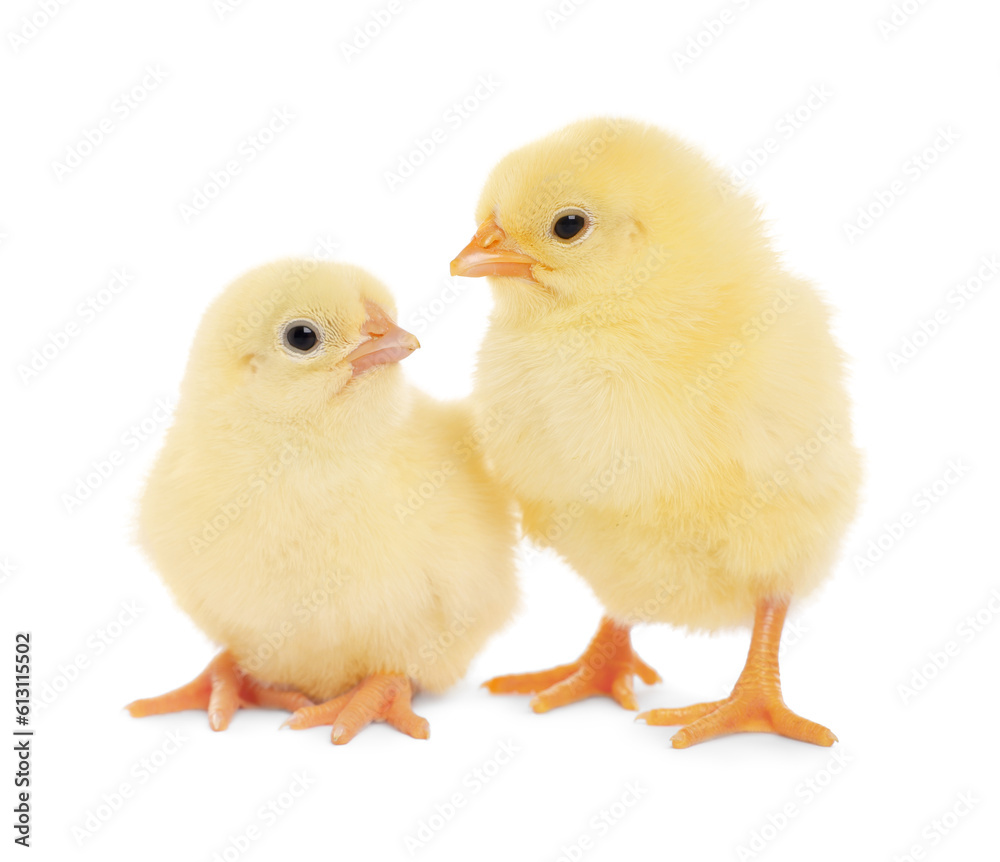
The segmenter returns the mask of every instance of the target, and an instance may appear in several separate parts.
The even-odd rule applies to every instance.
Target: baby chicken
[[[806,595],[824,579],[855,508],[860,468],[851,433],[840,354],[829,333],[827,309],[809,284],[783,270],[750,196],[735,191],[706,159],[663,131],[631,121],[593,120],[576,123],[505,157],[491,173],[477,207],[478,232],[451,265],[453,275],[489,276],[496,304],[479,358],[475,399],[494,421],[484,449],[497,477],[520,502],[526,535],[558,552],[584,577],[608,612],[596,636],[579,661],[539,673],[494,678],[486,684],[494,692],[537,692],[531,706],[539,713],[598,693],[634,710],[633,674],[652,684],[659,677],[632,652],[629,630],[635,623],[658,621],[704,631],[754,622],[749,657],[730,698],[642,715],[649,724],[686,725],[671,740],[677,749],[736,731],[769,731],[824,746],[836,741],[830,730],[791,713],[782,700],[776,655],[789,600]]]
[[[189,709],[206,709],[212,729],[224,730],[239,706],[271,706],[295,711],[287,724],[294,728],[332,724],[332,742],[343,744],[372,720],[384,720],[412,737],[427,738],[429,726],[409,706],[414,686],[440,693],[460,678],[484,641],[510,617],[516,601],[513,511],[484,470],[467,406],[439,404],[406,383],[396,363],[419,346],[416,338],[393,323],[394,303],[384,286],[359,268],[329,263],[289,260],[255,269],[234,282],[208,310],[195,339],[173,425],[146,487],[140,511],[140,541],[183,609],[224,651],[190,684],[160,697],[133,702],[128,708],[135,717]]]

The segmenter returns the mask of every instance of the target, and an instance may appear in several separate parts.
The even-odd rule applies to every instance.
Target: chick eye
[[[573,208],[558,212],[553,220],[552,229],[553,235],[560,240],[567,241],[579,237],[590,226],[590,220],[586,213],[581,210]]]
[[[282,341],[286,351],[293,355],[305,355],[315,352],[321,342],[321,329],[312,321],[304,319],[290,321],[285,327],[283,332]]]

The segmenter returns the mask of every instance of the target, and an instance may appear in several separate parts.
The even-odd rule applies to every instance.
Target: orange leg
[[[638,674],[645,683],[652,684],[660,681],[659,675],[636,655],[631,646],[629,628],[618,624],[608,617],[604,617],[597,633],[581,657],[575,662],[539,672],[496,677],[483,684],[492,693],[538,693],[531,701],[531,708],[538,714],[597,695],[610,696],[624,708],[634,710],[638,708],[633,691],[633,675]]]
[[[745,666],[734,687],[732,694],[724,700],[675,709],[658,709],[640,714],[636,720],[645,720],[648,725],[685,726],[672,737],[673,748],[683,748],[724,735],[741,732],[768,732],[823,746],[831,746],[838,738],[827,728],[798,716],[785,705],[781,691],[778,660],[779,643],[788,605],[787,600],[764,600],[758,603],[750,648]]]
[[[292,711],[312,704],[311,700],[299,692],[269,686],[250,677],[241,669],[227,650],[215,657],[205,670],[190,683],[158,697],[136,700],[125,707],[134,718],[190,710],[206,710],[211,728],[216,731],[226,730],[237,709],[251,707],[274,708]]]
[[[362,729],[373,721],[384,721],[409,736],[419,739],[429,739],[429,726],[427,720],[413,713],[411,708],[412,686],[408,677],[395,674],[375,674],[363,680],[347,692],[327,702],[298,709],[283,725],[296,730],[332,724],[331,741],[335,744],[346,744]]]

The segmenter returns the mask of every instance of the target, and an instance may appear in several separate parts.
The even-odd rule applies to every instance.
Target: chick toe
[[[412,685],[408,677],[396,674],[374,674],[359,683],[349,691],[325,703],[299,710],[282,725],[296,730],[325,725],[332,725],[331,740],[334,744],[346,744],[361,730],[373,721],[383,721],[415,739],[429,739],[429,723],[411,710]]]
[[[280,688],[262,683],[251,677],[243,675],[240,702],[241,707],[255,707],[277,709],[293,712],[299,709],[312,706],[313,702],[305,695],[293,689]]]
[[[565,680],[574,674],[579,668],[579,662],[557,666],[543,671],[497,676],[486,681],[481,685],[494,694],[534,694],[545,690]]]
[[[577,661],[539,672],[500,676],[487,681],[484,685],[491,693],[537,693],[531,702],[531,708],[538,714],[594,696],[609,696],[625,709],[634,710],[638,709],[633,690],[633,676],[637,675],[649,685],[660,681],[659,675],[635,654],[630,641],[629,627],[620,625],[609,617],[604,617],[597,633],[583,654]]]
[[[134,700],[125,707],[133,718],[139,718],[188,710],[207,709],[211,688],[211,681],[207,670],[185,685],[159,696]]]
[[[838,739],[828,728],[797,715],[785,705],[779,694],[744,690],[716,704],[702,704],[681,710],[653,710],[638,716],[648,724],[671,726],[684,723],[685,716],[690,722],[671,738],[672,748],[681,749],[725,735],[744,732],[768,732],[826,747],[833,745]],[[708,713],[693,719],[694,712],[705,707],[710,707]]]
[[[784,600],[762,600],[758,607],[751,644],[746,664],[729,697],[719,701],[702,703],[683,708],[653,710],[641,714],[636,718],[654,726],[687,725],[672,737],[672,747],[680,749],[728,734],[744,732],[767,732],[822,746],[831,746],[838,739],[828,728],[797,715],[783,701],[778,663],[778,648],[788,603]]]
[[[206,710],[211,728],[216,731],[226,730],[238,709],[255,707],[294,710],[310,705],[311,701],[298,691],[276,688],[263,684],[246,674],[227,650],[215,657],[201,674],[189,683],[157,697],[136,700],[125,707],[134,718],[191,710]]]

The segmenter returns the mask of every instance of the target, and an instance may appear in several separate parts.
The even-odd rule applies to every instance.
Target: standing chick
[[[371,720],[384,720],[413,737],[427,738],[429,725],[409,708],[414,685],[439,693],[459,679],[485,640],[507,620],[517,600],[513,561],[514,525],[510,506],[484,472],[467,408],[437,403],[405,382],[396,363],[420,345],[393,322],[394,302],[384,287],[358,267],[291,259],[256,269],[234,282],[206,313],[194,344],[173,426],[148,482],[140,512],[140,540],[182,608],[224,650],[194,682],[164,696],[135,702],[127,708],[137,717],[186,709],[207,709],[212,729],[224,730],[239,706],[269,706],[297,710],[287,724],[296,729],[330,723],[333,743],[346,743]]]
[[[495,678],[486,685],[494,692],[540,692],[531,703],[538,713],[596,694],[610,694],[625,708],[634,709],[633,673],[652,684],[659,677],[631,651],[629,627],[655,620],[707,631],[754,622],[747,663],[729,699],[680,709],[655,710],[642,716],[650,724],[687,725],[672,738],[677,749],[736,731],[770,731],[824,746],[836,741],[830,730],[791,713],[782,700],[776,653],[789,600],[811,592],[828,573],[843,531],[854,516],[860,458],[853,444],[839,352],[829,333],[827,309],[808,283],[786,272],[766,237],[755,202],[734,190],[706,159],[657,128],[627,121],[596,120],[577,123],[504,157],[489,178],[475,214],[479,227],[472,241],[450,265],[453,275],[490,276],[496,305],[479,358],[476,398],[495,428],[484,445],[488,461],[521,504],[526,534],[556,550],[587,580],[608,613],[581,660],[549,671]]]

